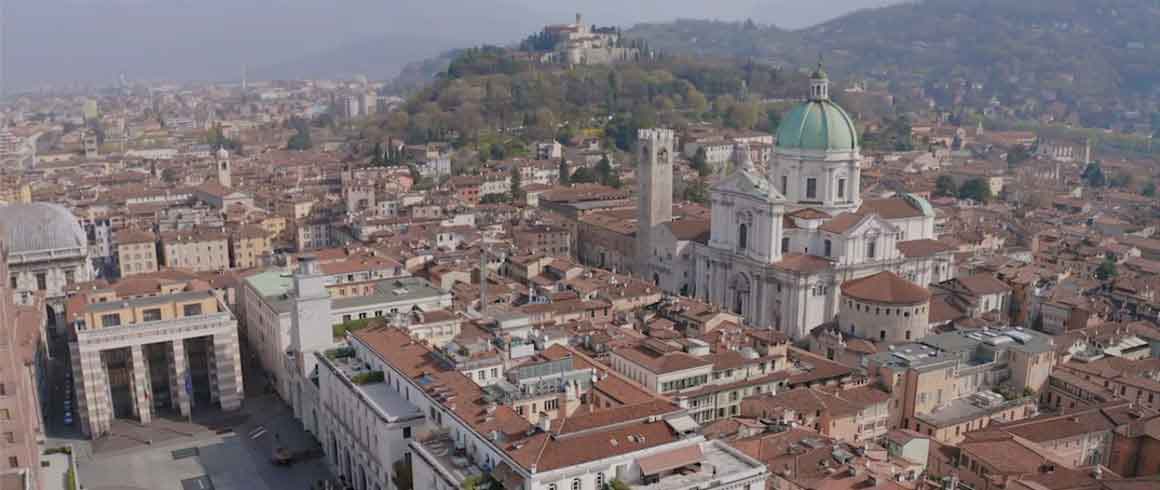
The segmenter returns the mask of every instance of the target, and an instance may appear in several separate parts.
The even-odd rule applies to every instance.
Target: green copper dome
[[[777,132],[777,147],[789,149],[828,151],[846,151],[858,149],[857,131],[853,121],[845,111],[827,98],[811,100],[793,109],[782,121]]]

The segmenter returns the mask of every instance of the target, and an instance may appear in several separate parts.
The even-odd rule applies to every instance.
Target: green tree
[[[562,156],[560,159],[558,171],[559,175],[559,185],[567,185],[570,183],[570,179],[571,175],[568,163],[565,157]]]
[[[691,162],[693,167],[701,177],[705,177],[712,173],[712,169],[707,162],[707,151],[703,146],[698,148],[693,157]]]
[[[297,132],[290,137],[287,143],[287,149],[290,150],[302,151],[311,149],[313,145],[311,138],[310,126],[305,120],[295,117],[288,122],[289,126]]]
[[[1157,186],[1155,182],[1150,181],[1143,186],[1141,190],[1142,195],[1149,197],[1156,197]]]
[[[604,154],[595,167],[595,174],[598,182],[605,185],[608,185],[614,174],[614,170],[606,154]]]
[[[748,101],[739,101],[729,106],[726,112],[725,119],[726,126],[738,129],[752,129],[756,124],[758,120],[758,110],[755,103]]]
[[[948,175],[940,175],[936,180],[936,184],[935,195],[942,197],[952,197],[958,194],[953,178]]]
[[[518,166],[513,165],[511,168],[511,178],[510,176],[511,184],[511,194],[514,200],[519,201],[524,199],[525,195],[522,186],[522,177]]]
[[[1007,162],[1010,167],[1015,167],[1023,163],[1031,158],[1031,150],[1025,145],[1017,145],[1007,153]]]
[[[1098,161],[1090,163],[1086,166],[1081,176],[1086,184],[1091,187],[1102,187],[1107,184],[1107,180]]]
[[[990,201],[993,197],[990,187],[982,178],[974,178],[965,182],[959,190],[959,198],[968,199],[983,203]]]
[[[166,168],[162,170],[160,177],[162,181],[168,184],[175,184],[177,181],[177,171],[173,168]]]
[[[384,165],[384,159],[383,150],[381,142],[376,142],[374,147],[372,150],[372,154],[370,163],[374,166],[380,166]]]
[[[592,183],[596,182],[596,178],[593,172],[588,167],[579,167],[571,174],[570,181],[573,183]]]
[[[703,180],[697,180],[684,188],[683,199],[692,202],[702,204],[708,203],[709,197],[709,185]]]
[[[1117,266],[1115,262],[1112,258],[1108,257],[1099,265],[1095,271],[1096,278],[1100,280],[1109,280],[1117,275]]]

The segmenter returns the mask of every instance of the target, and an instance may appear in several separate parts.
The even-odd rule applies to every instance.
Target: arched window
[[[548,490],[557,490],[557,485],[554,483],[549,483],[547,487]]]
[[[737,246],[739,250],[748,250],[748,229],[749,225],[746,223],[741,223],[738,228],[738,241]]]
[[[886,334],[885,330],[880,330],[880,340],[885,340]]]
[[[571,483],[571,490],[581,490],[582,486],[582,483],[580,478],[574,478]]]
[[[905,333],[905,338],[906,340],[910,340],[911,338],[911,333],[908,329]]]

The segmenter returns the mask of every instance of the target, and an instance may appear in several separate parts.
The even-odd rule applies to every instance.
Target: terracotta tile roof
[[[828,269],[832,266],[831,262],[823,258],[811,255],[795,254],[785,254],[781,260],[773,264],[776,268],[807,274],[811,274]]]
[[[699,358],[683,352],[668,352],[660,355],[641,346],[615,350],[614,353],[657,374],[663,374],[712,365],[712,361]]]
[[[865,215],[852,213],[843,213],[824,223],[818,229],[837,234],[842,234],[853,228],[864,220],[869,218]]]
[[[113,242],[117,244],[124,244],[147,243],[154,242],[156,239],[155,235],[151,232],[139,230],[127,230],[129,229],[119,231],[114,234]]]
[[[898,219],[919,217],[923,216],[922,210],[914,207],[906,200],[899,198],[889,198],[887,199],[870,199],[864,200],[863,204],[856,213],[861,214],[868,214],[873,213],[878,215],[885,219]]]
[[[972,276],[960,277],[954,280],[957,281],[973,294],[978,295],[996,294],[1012,291],[1008,285],[989,274],[977,274]]]
[[[668,226],[676,239],[680,241],[693,241],[705,244],[709,242],[711,225],[709,220],[684,219],[669,222]]]
[[[888,270],[867,277],[846,282],[841,285],[841,290],[843,295],[857,300],[896,305],[912,305],[929,302],[931,295],[928,290],[896,275]]]
[[[909,258],[918,257],[927,257],[946,252],[952,252],[954,248],[943,242],[931,239],[920,239],[898,242],[896,245],[899,251],[905,256]]]
[[[833,216],[823,211],[812,208],[805,208],[786,214],[790,217],[795,217],[803,219],[828,219]]]

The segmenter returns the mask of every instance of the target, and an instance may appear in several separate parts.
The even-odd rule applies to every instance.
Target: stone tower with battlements
[[[638,135],[638,176],[639,190],[636,274],[651,280],[656,280],[652,264],[658,255],[660,229],[672,220],[672,193],[673,163],[676,143],[673,131],[668,129],[640,129]]]

